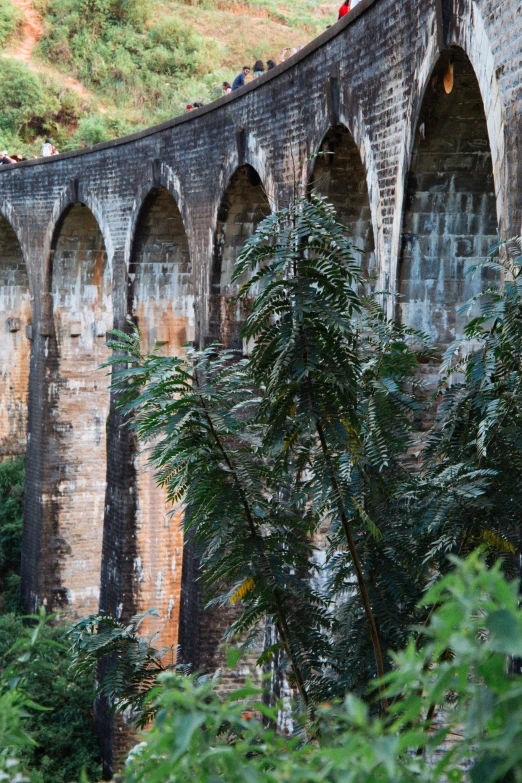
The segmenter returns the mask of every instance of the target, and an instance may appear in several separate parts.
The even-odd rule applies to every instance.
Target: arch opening
[[[486,257],[489,249],[497,240],[497,217],[494,180],[486,119],[479,86],[471,64],[463,50],[454,47],[439,58],[427,87],[417,123],[411,164],[407,182],[400,248],[398,289],[400,294],[398,308],[401,318],[409,325],[428,333],[436,344],[443,347],[462,334],[464,319],[457,314],[460,307],[483,288],[485,282],[493,278],[490,271],[472,277],[466,274],[468,263]],[[453,71],[452,78],[448,69],[451,64]]]
[[[20,244],[12,227],[4,217],[0,217],[0,311],[2,315],[2,338],[0,342],[0,456],[5,457],[24,456],[26,447],[27,407],[30,358],[30,341],[27,337],[26,329],[31,323],[31,301],[28,275]]]
[[[335,208],[339,219],[350,231],[354,246],[362,251],[360,255],[361,263],[361,271],[364,277],[376,275],[375,245],[366,175],[359,151],[348,129],[343,124],[337,124],[329,129],[321,144],[314,166],[309,185],[326,197]]]
[[[183,352],[183,345],[195,340],[194,282],[188,241],[180,211],[171,193],[166,188],[156,188],[146,197],[137,219],[129,269],[128,314],[140,328],[145,346],[159,354],[178,355]],[[159,616],[147,618],[144,627],[147,633],[159,632],[162,647],[177,644],[178,636],[183,553],[183,537],[180,513],[174,513],[168,504],[166,490],[156,486],[153,472],[136,443],[129,439],[127,447],[134,487],[134,505],[129,512],[132,517],[124,535],[133,536],[132,554],[133,565],[130,589],[131,598],[123,608],[125,616],[155,607]]]
[[[98,367],[109,358],[110,352],[106,345],[106,334],[112,327],[112,286],[104,241],[96,219],[85,205],[78,203],[70,206],[57,225],[51,249],[51,288],[53,304],[54,337],[50,338],[47,352],[48,382],[48,400],[47,481],[50,485],[48,516],[51,527],[45,535],[53,541],[42,541],[57,564],[55,576],[48,570],[53,605],[65,606],[69,614],[75,617],[98,611],[106,477],[106,421],[109,409],[108,377]]]
[[[243,164],[236,169],[229,181],[218,210],[214,247],[210,279],[209,318],[209,332],[211,340],[217,340],[227,347],[241,349],[240,332],[241,326],[248,312],[249,306],[247,301],[237,304],[232,304],[231,300],[237,293],[242,281],[231,283],[236,260],[246,240],[255,233],[259,223],[270,214],[270,205],[260,177],[256,170],[248,164]]]
[[[178,352],[184,343],[194,341],[194,287],[188,242],[181,214],[175,200],[166,188],[154,188],[144,201],[137,220],[129,270],[129,314],[138,324],[148,345],[152,349],[157,342],[165,354]]]

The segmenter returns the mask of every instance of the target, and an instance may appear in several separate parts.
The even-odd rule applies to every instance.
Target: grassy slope
[[[33,6],[41,18],[43,33],[27,64],[0,58],[0,84],[10,84],[15,110],[0,120],[0,143],[14,152],[21,150],[30,155],[38,152],[43,134],[51,133],[61,149],[78,147],[82,139],[92,144],[159,122],[182,113],[187,103],[197,100],[208,102],[221,95],[222,80],[231,81],[243,64],[253,65],[256,58],[278,60],[283,47],[304,45],[336,18],[336,3],[313,0],[196,0],[187,3],[170,0],[33,0]],[[13,32],[4,39],[2,49],[11,53],[23,34],[14,14]],[[42,93],[38,102],[33,98],[28,106],[24,105],[24,94]],[[77,79],[86,90],[70,89],[71,76]],[[8,5],[11,0],[0,0],[0,7]]]

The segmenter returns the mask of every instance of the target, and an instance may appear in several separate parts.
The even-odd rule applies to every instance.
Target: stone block
[[[14,317],[9,317],[6,322],[7,331],[13,333],[19,331],[21,327],[21,323],[20,318]]]

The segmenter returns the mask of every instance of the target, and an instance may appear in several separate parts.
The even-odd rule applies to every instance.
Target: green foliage
[[[34,117],[42,117],[46,109],[44,92],[41,81],[25,64],[15,60],[3,59],[0,62],[0,88],[4,96],[3,109],[0,118],[0,130],[13,133],[23,131]],[[53,110],[59,109],[57,103]]]
[[[24,479],[25,471],[23,459],[0,461],[0,599],[2,603],[0,611],[8,612],[16,610],[19,605],[19,583],[23,514]]]
[[[72,783],[79,778],[84,767],[93,780],[100,774],[99,752],[92,725],[93,672],[73,672],[71,668],[72,656],[64,642],[64,627],[49,625],[54,618],[46,618],[45,612],[27,622],[24,618],[11,612],[20,610],[19,583],[23,516],[24,462],[19,459],[0,462],[0,592],[4,613],[0,615],[0,781],[9,758],[9,774],[14,776],[22,770],[32,783]]]
[[[25,63],[9,58],[0,58],[0,87],[4,96],[2,112],[0,118],[0,142],[8,151],[31,155],[36,150],[40,155],[41,137],[50,134],[59,145],[65,138],[65,130],[72,124],[76,123],[82,111],[81,101],[75,92],[63,88],[54,80],[43,74],[36,73]]]
[[[150,701],[160,673],[168,669],[179,668],[173,661],[177,653],[171,648],[156,649],[152,643],[153,639],[141,637],[139,631],[142,621],[154,612],[150,611],[136,616],[126,625],[106,615],[92,615],[77,622],[68,633],[73,642],[72,649],[75,671],[91,675],[100,663],[103,668],[103,677],[98,692],[105,696],[108,704],[116,714],[124,713],[140,727],[145,726],[155,714],[156,706]],[[169,661],[164,660],[168,654]]]
[[[503,556],[520,550],[520,507],[522,500],[522,485],[519,467],[522,463],[521,418],[522,297],[521,278],[522,263],[521,240],[512,240],[493,249],[493,258],[470,269],[471,274],[479,267],[493,270],[500,282],[492,285],[478,298],[482,313],[468,323],[464,338],[448,348],[442,370],[440,403],[436,423],[431,433],[425,455],[425,482],[433,487],[442,479],[451,485],[443,503],[430,503],[430,513],[425,517],[432,528],[434,558],[448,551],[465,553],[485,541],[492,556]],[[519,566],[514,557],[505,562],[510,571]]]
[[[376,676],[376,659],[382,674],[391,661],[383,656],[381,639],[392,649],[403,647],[410,624],[420,618],[416,605],[429,577],[424,561],[427,544],[409,514],[407,495],[415,489],[417,473],[404,470],[404,458],[412,443],[412,419],[421,409],[415,376],[416,356],[411,343],[423,337],[386,320],[374,296],[364,297],[356,289],[362,283],[349,236],[325,200],[314,194],[267,218],[240,254],[235,277],[252,274],[239,293],[242,298],[255,288],[256,294],[244,330],[245,339],[256,341],[249,360],[215,346],[177,358],[142,354],[138,329],[116,333],[114,387],[130,423],[143,443],[151,443],[149,458],[156,467],[156,480],[167,488],[170,503],[188,508],[184,524],[200,548],[203,581],[217,605],[240,604],[242,610],[227,635],[244,639],[243,649],[256,648],[265,622],[276,626],[278,641],[259,657],[264,663],[282,652],[305,707],[349,688],[365,692],[367,682]],[[317,552],[319,531],[327,532],[327,562],[322,566]],[[123,352],[128,368],[121,370]]]
[[[23,21],[23,13],[19,8],[15,6],[8,0],[0,0],[0,45],[5,45],[7,40],[17,29]]]
[[[312,741],[288,737],[266,728],[258,717],[277,718],[261,701],[259,692],[248,686],[220,700],[208,682],[196,686],[191,679],[163,674],[156,723],[128,765],[126,779],[130,783],[175,783],[192,779],[205,783],[221,779],[227,783],[257,782],[320,783],[435,783],[468,779],[472,783],[490,783],[522,780],[522,694],[518,678],[508,674],[508,657],[522,655],[522,620],[517,583],[506,583],[498,564],[489,571],[476,553],[465,561],[453,560],[455,568],[424,597],[424,606],[432,608],[430,624],[422,631],[425,641],[420,649],[413,637],[403,651],[394,655],[394,669],[387,676],[384,683],[391,706],[385,717],[371,717],[368,706],[351,694],[340,704],[320,706]]]
[[[212,63],[218,52],[216,45],[194,32],[190,26],[177,19],[158,20],[155,24],[148,24],[153,15],[153,6],[143,0],[83,0],[80,4],[75,0],[53,0],[47,7],[46,34],[38,46],[42,56],[52,61],[59,61],[87,85],[103,91],[118,104],[153,107],[160,112],[169,105],[172,114],[172,99],[180,82],[195,75],[213,70]]]
[[[71,655],[64,641],[64,629],[60,626],[50,627],[43,612],[36,626],[24,624],[23,618],[11,614],[0,616],[0,680],[7,693],[15,682],[17,698],[22,698],[23,731],[31,738],[31,743],[19,749],[17,754],[21,767],[32,783],[71,783],[79,780],[84,768],[92,781],[100,778],[99,751],[92,724],[93,674],[71,671]]]
[[[27,682],[27,668],[34,655],[35,648],[41,645],[41,634],[45,624],[45,614],[35,618],[38,624],[28,633],[19,632],[14,638],[4,631],[6,616],[0,618],[0,644],[5,647],[0,655],[0,780],[10,783],[18,783],[26,778],[21,777],[19,754],[28,747],[34,748],[35,741],[28,731],[27,723],[31,710],[41,709],[31,698],[26,688]]]
[[[248,278],[239,292],[239,299],[256,294],[243,330],[244,339],[255,342],[249,364],[254,382],[265,390],[259,413],[269,424],[267,439],[284,461],[289,453],[304,462],[310,474],[309,491],[321,519],[328,520],[330,546],[330,596],[351,594],[339,607],[333,633],[341,635],[331,669],[338,672],[343,689],[356,686],[376,673],[384,675],[383,647],[400,648],[427,576],[422,566],[424,541],[405,512],[404,496],[413,489],[416,477],[404,470],[404,460],[412,441],[412,417],[422,409],[414,372],[417,365],[414,341],[426,352],[424,336],[386,319],[375,297],[358,294],[363,282],[347,230],[337,219],[334,208],[313,191],[309,198],[296,199],[290,206],[266,218],[240,253],[233,279]],[[369,636],[375,660],[369,665],[365,647]]]
[[[132,133],[136,129],[121,118],[104,115],[92,114],[80,120],[77,130],[71,139],[66,142],[66,148],[74,149],[80,147],[83,141],[89,146],[97,144]]]

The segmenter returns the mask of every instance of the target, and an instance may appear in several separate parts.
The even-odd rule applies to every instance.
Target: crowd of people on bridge
[[[26,156],[15,154],[11,155],[5,150],[0,153],[0,165],[8,165],[17,163],[22,161],[27,160]],[[47,157],[60,154],[50,138],[46,138],[41,148],[41,157]],[[82,147],[88,146],[82,141]]]
[[[231,84],[227,81],[222,82],[222,89],[224,94],[228,94],[238,89],[247,83],[258,78],[270,70],[276,67],[277,63],[273,59],[269,59],[265,62],[258,58],[252,67],[245,65],[240,72],[235,78]],[[301,45],[296,47],[285,47],[280,55],[279,62],[282,62],[295,54],[304,47]],[[196,101],[191,104],[187,105],[187,110],[190,111],[205,105],[201,102]]]
[[[276,66],[275,60],[269,59],[265,64],[261,59],[257,59],[252,69],[249,65],[243,66],[242,70],[235,78],[231,84],[225,80],[222,84],[223,93],[228,94],[242,87],[250,81],[259,77]],[[344,0],[338,12],[338,21],[342,18],[362,0]],[[285,47],[280,55],[279,62],[282,62],[295,54],[304,47],[301,45],[296,47]],[[201,102],[196,102],[187,107],[188,111],[203,105]]]

